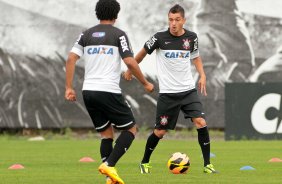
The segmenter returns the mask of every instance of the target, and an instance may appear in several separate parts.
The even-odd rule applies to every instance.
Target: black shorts
[[[128,104],[125,100],[122,94],[118,94],[114,93],[98,91],[93,91],[83,90],[82,92],[84,103],[88,112],[97,131],[101,132],[105,130],[112,124],[114,128],[122,130],[127,130],[131,128],[135,125],[135,120],[131,109]]]
[[[193,89],[185,92],[175,93],[160,93],[158,99],[157,106],[156,121],[155,128],[158,129],[162,129],[164,130],[169,129],[173,130],[175,128],[179,114],[180,110],[183,112],[185,119],[190,118],[204,117],[203,107],[198,95],[196,89]]]

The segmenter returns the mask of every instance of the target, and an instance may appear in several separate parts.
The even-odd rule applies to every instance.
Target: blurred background
[[[196,32],[199,38],[199,48],[207,76],[207,97],[201,97],[203,102],[209,127],[215,129],[225,130],[227,139],[236,139],[245,136],[249,138],[265,138],[269,139],[282,137],[282,38],[282,1],[278,0],[176,0],[159,1],[137,0],[132,1],[120,0],[121,11],[115,25],[128,33],[135,54],[142,48],[146,40],[156,32],[168,28],[167,19],[167,14],[170,8],[177,2],[186,9],[186,28]],[[98,23],[94,11],[97,0],[0,0],[0,102],[0,130],[28,129],[93,128],[92,124],[83,103],[80,93],[84,75],[83,58],[77,63],[74,85],[78,95],[78,102],[72,103],[64,101],[65,63],[68,53],[81,32]],[[135,80],[128,82],[121,79],[121,87],[126,98],[132,107],[136,120],[140,127],[150,128],[154,126],[156,103],[158,95],[158,82],[156,76],[155,55],[151,54],[140,65],[146,75],[156,86],[156,91],[151,94],[145,93],[142,86]],[[177,128],[191,128],[193,124],[180,113]],[[198,75],[194,70],[194,76],[197,81]]]

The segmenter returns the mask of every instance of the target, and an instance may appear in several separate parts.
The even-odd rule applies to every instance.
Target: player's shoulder
[[[93,26],[89,28],[84,30],[83,33],[93,32],[93,30],[96,30],[97,26],[96,24],[95,26]]]
[[[123,30],[117,27],[113,26],[111,26],[111,29],[115,32],[119,34],[125,34],[127,33]]]
[[[184,31],[185,29],[185,35],[189,36],[190,37],[197,37],[197,33],[185,28]]]
[[[90,31],[90,33],[99,31],[106,32],[110,32],[115,34],[116,35],[122,35],[126,34],[125,31],[122,30],[112,25],[106,24],[108,25],[103,24],[99,24],[94,26],[90,28],[89,28],[83,32],[85,33],[89,33]]]
[[[155,36],[161,36],[168,35],[169,34],[169,30],[167,29],[163,29],[158,31],[155,33]]]

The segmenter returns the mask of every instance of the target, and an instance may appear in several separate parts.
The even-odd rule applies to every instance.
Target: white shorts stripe
[[[107,122],[103,125],[99,127],[96,127],[96,130],[102,129],[107,126],[110,122],[109,121]]]
[[[116,125],[117,128],[120,128],[125,127],[135,122],[132,121],[128,123],[123,125],[118,126]]]

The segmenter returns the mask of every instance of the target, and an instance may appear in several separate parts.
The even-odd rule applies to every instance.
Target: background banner
[[[253,84],[245,83],[230,83],[226,84],[225,101],[225,111],[226,117],[225,136],[226,140],[241,139],[282,139],[282,83],[251,83]]]
[[[0,91],[0,128],[60,128],[64,127],[85,128],[93,127],[82,100],[80,93],[84,75],[84,62],[82,57],[76,68],[74,87],[78,95],[78,101],[74,103],[64,101],[65,81],[65,61],[71,48],[83,30],[98,24],[94,11],[97,0],[0,0]],[[119,0],[122,8],[115,26],[127,31],[133,49],[136,54],[150,37],[158,31],[168,28],[167,13],[174,4],[178,3],[186,9],[186,28],[197,33],[199,40],[199,49],[207,76],[207,97],[201,97],[209,128],[225,129],[225,83],[243,83],[247,84],[261,82],[282,82],[282,0],[171,0],[161,1],[139,0],[130,1],[126,0]],[[158,82],[156,75],[155,54],[151,54],[139,65],[149,79],[156,85],[156,91],[151,94],[145,93],[141,85],[135,81],[129,82],[121,80],[121,87],[126,98],[132,108],[139,126],[154,127],[156,104],[158,93]],[[188,128],[193,126],[190,120],[185,120],[180,113],[178,128]],[[198,80],[198,75],[194,73],[194,79]]]

